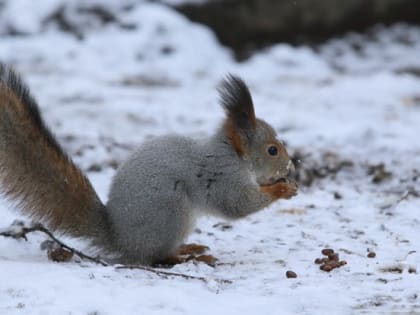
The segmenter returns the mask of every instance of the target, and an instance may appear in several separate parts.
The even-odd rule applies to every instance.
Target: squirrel
[[[225,119],[214,135],[202,140],[196,140],[184,136],[174,135],[156,137],[141,144],[117,170],[112,180],[108,203],[102,203],[88,179],[64,151],[42,119],[37,103],[20,77],[10,66],[0,63],[0,190],[9,199],[16,202],[17,208],[29,216],[46,224],[50,229],[60,231],[72,236],[90,239],[92,244],[106,253],[114,254],[118,262],[152,265],[175,256],[182,243],[194,228],[196,218],[201,214],[210,214],[230,219],[242,218],[266,207],[280,198],[288,199],[296,195],[298,186],[289,176],[294,167],[282,142],[277,139],[275,130],[267,123],[255,116],[253,101],[249,89],[241,78],[228,74],[218,87],[221,105],[226,113]]]

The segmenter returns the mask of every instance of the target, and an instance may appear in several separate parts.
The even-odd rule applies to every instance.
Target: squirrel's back
[[[103,210],[103,205],[88,180],[62,149],[42,120],[37,104],[30,94],[28,89],[17,74],[10,68],[0,63],[0,184],[1,192],[16,203],[21,210],[33,217],[47,223],[50,228],[66,232],[74,236],[87,236],[99,240],[106,236],[108,228],[106,214]]]
[[[112,181],[107,207],[110,219],[113,223],[113,234],[115,246],[120,250],[126,262],[141,262],[147,264],[166,259],[169,253],[175,255],[173,251],[185,239],[194,223],[195,215],[191,210],[191,202],[189,194],[190,179],[196,167],[195,163],[199,163],[200,145],[195,141],[184,136],[168,136],[156,137],[143,143],[118,169]]]

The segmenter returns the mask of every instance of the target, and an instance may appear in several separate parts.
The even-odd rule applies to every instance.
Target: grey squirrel
[[[86,237],[105,252],[114,254],[120,262],[151,265],[175,256],[178,249],[194,227],[196,217],[203,213],[234,219],[244,217],[266,207],[279,198],[287,199],[297,195],[297,184],[287,178],[294,166],[283,145],[276,137],[276,133],[270,125],[255,116],[251,95],[244,81],[234,75],[228,75],[221,83],[218,89],[222,106],[226,112],[226,118],[214,135],[201,141],[177,135],[163,136],[144,142],[118,169],[113,179],[107,204],[101,202],[88,179],[63,150],[43,121],[36,102],[19,76],[10,67],[0,63],[0,189],[10,199],[17,202],[17,207],[30,216],[47,224],[49,228],[77,237]]]

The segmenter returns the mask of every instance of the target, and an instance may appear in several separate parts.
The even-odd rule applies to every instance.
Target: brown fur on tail
[[[108,229],[105,208],[97,196],[89,181],[71,160],[62,149],[44,123],[40,115],[38,107],[27,88],[14,71],[0,63],[0,190],[10,199],[16,202],[21,210],[37,219],[43,220],[53,229],[57,229],[75,236],[101,238],[105,236]]]

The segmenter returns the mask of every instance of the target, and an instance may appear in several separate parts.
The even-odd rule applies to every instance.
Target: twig
[[[27,234],[34,232],[41,232],[49,236],[55,243],[64,248],[70,251],[77,256],[82,259],[87,260],[94,262],[103,266],[109,266],[109,264],[99,258],[90,256],[78,250],[67,245],[55,237],[52,232],[40,223],[36,223],[28,227],[24,226],[23,222],[19,221],[15,221],[12,225],[10,230],[0,232],[0,235],[6,237],[11,237],[17,239],[22,238],[27,240]]]
[[[93,257],[67,245],[55,237],[51,231],[50,231],[42,225],[41,224],[37,224],[39,228],[40,229],[36,230],[42,232],[46,234],[56,243],[62,247],[72,252],[80,258],[83,259],[88,260],[101,265],[104,266],[109,266],[109,264],[101,259],[97,257]]]
[[[117,268],[115,269],[138,269],[154,273],[160,276],[168,276],[183,277],[181,278],[192,280],[190,279],[199,280],[207,283],[210,279],[204,277],[188,275],[186,274],[171,272],[159,270],[154,268],[140,265],[119,265],[115,267]],[[229,284],[233,283],[232,282],[231,280],[223,279],[211,279],[217,282]]]
[[[401,193],[400,197],[393,202],[392,203],[388,203],[380,207],[383,210],[393,207],[397,205],[403,201],[409,199],[407,198],[411,196],[418,197],[420,196],[420,194],[418,191],[411,187],[409,187],[409,188]]]
[[[104,266],[111,266],[110,264],[103,260],[97,257],[93,257],[82,252],[74,248],[67,245],[54,236],[52,232],[40,223],[36,223],[29,227],[25,226],[22,221],[15,221],[8,230],[0,231],[0,236],[11,237],[17,239],[24,238],[27,242],[27,234],[34,232],[41,232],[47,235],[57,244],[63,248],[71,252],[83,260],[87,260],[98,264]],[[168,277],[166,276],[180,277],[191,280],[199,280],[207,283],[210,279],[203,277],[184,274],[159,270],[151,267],[139,265],[116,265],[115,268],[118,269],[138,269],[153,273],[159,276]],[[225,279],[212,279],[217,282],[230,284],[233,281]]]

